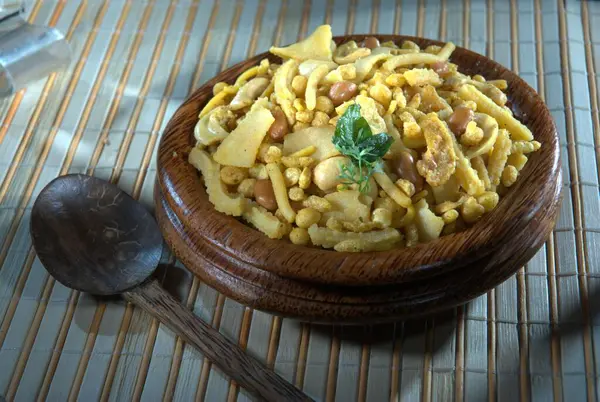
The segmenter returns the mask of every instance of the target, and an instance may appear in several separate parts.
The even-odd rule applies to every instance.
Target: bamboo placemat
[[[109,1],[41,0],[29,4],[28,15],[31,22],[57,26],[73,41],[74,61],[68,72],[52,76],[25,89],[0,104],[0,394],[11,400],[99,400],[246,400],[250,398],[158,322],[121,301],[101,299],[71,291],[50,279],[32,250],[28,233],[30,208],[40,188],[57,175],[79,171],[109,179],[151,207],[157,141],[166,122],[188,93],[219,71],[275,44],[292,43],[325,22],[331,24],[335,34],[376,32],[408,34],[449,40],[487,55],[518,72],[546,98],[559,129],[564,167],[564,200],[554,235],[527,266],[499,287],[467,305],[433,318],[365,328],[316,327],[247,309],[222,296],[181,269],[162,270],[165,284],[203,318],[318,400],[416,401],[481,400],[592,401],[598,399],[600,320],[596,313],[600,302],[600,200],[599,193],[600,123],[597,86],[600,51],[600,3],[562,0],[251,0]],[[165,267],[176,261],[166,252]]]

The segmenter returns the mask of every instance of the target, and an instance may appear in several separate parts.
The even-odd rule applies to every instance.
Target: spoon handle
[[[187,342],[194,346],[225,373],[233,379],[241,386],[262,399],[269,401],[313,401],[308,396],[254,359],[216,330],[204,322],[174,298],[155,280],[150,280],[124,293],[124,297],[157,318],[183,338]]]

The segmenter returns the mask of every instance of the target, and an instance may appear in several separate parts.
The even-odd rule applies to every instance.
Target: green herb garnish
[[[351,163],[341,165],[339,178],[343,180],[343,185],[348,185],[357,184],[360,192],[365,193],[369,191],[369,179],[373,173],[382,171],[382,164],[381,159],[389,149],[394,139],[386,133],[381,133],[374,135],[366,120],[360,114],[360,105],[354,104],[348,107],[342,116],[338,120],[332,142],[340,152],[349,158]]]

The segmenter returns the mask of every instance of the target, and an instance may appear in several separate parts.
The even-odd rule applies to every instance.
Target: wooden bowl
[[[193,131],[199,111],[212,95],[212,86],[219,81],[232,83],[239,74],[265,57],[275,62],[280,61],[277,57],[264,53],[236,65],[215,77],[193,93],[175,113],[164,131],[158,150],[158,187],[166,204],[184,229],[169,239],[178,256],[196,274],[210,269],[210,263],[230,272],[253,272],[271,278],[286,278],[334,286],[389,285],[415,281],[433,280],[450,277],[466,283],[456,288],[472,297],[496,285],[513,273],[534,254],[551,232],[558,212],[562,180],[558,136],[549,111],[535,91],[516,75],[497,63],[469,50],[457,48],[451,59],[463,73],[482,75],[488,79],[505,79],[508,83],[507,95],[516,116],[533,131],[535,139],[542,143],[542,148],[531,156],[516,185],[512,187],[496,208],[470,229],[415,247],[368,253],[340,253],[328,250],[298,246],[283,240],[272,240],[236,219],[217,212],[209,201],[198,173],[187,161],[188,152],[194,145]],[[397,42],[409,39],[423,47],[441,42],[419,38],[394,35],[378,35],[381,41],[393,40]],[[333,38],[338,43],[348,40],[363,40],[364,34]],[[470,274],[479,270],[490,276],[468,279]],[[162,219],[163,232],[170,230]],[[213,286],[223,290],[214,280]],[[273,305],[275,312],[282,307]]]
[[[230,298],[253,308],[305,321],[330,324],[359,324],[389,322],[437,312],[462,304],[478,296],[507,278],[535,254],[539,246],[530,247],[527,240],[537,236],[539,243],[543,242],[544,231],[542,226],[536,226],[537,230],[520,233],[511,240],[515,242],[515,248],[505,248],[516,254],[507,253],[494,260],[484,259],[459,272],[453,271],[430,278],[397,284],[374,286],[344,286],[328,285],[285,278],[246,264],[231,263],[230,258],[205,246],[207,242],[200,233],[193,228],[184,226],[156,186],[155,191],[156,217],[167,243],[184,264],[202,280]],[[540,220],[551,219],[555,211],[542,209],[535,219]],[[505,269],[497,270],[498,262],[505,264]]]

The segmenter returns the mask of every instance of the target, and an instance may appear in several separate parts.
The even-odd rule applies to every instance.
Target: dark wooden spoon
[[[257,361],[248,356],[244,351],[200,319],[163,289],[155,279],[149,279],[158,265],[163,245],[159,229],[153,218],[144,207],[116,186],[98,178],[75,174],[60,177],[52,181],[41,192],[33,206],[30,229],[34,247],[43,265],[54,278],[67,287],[97,295],[108,295],[121,294],[129,301],[139,306],[168,326],[189,343],[198,349],[225,373],[256,396],[268,401],[311,401],[309,397]]]

